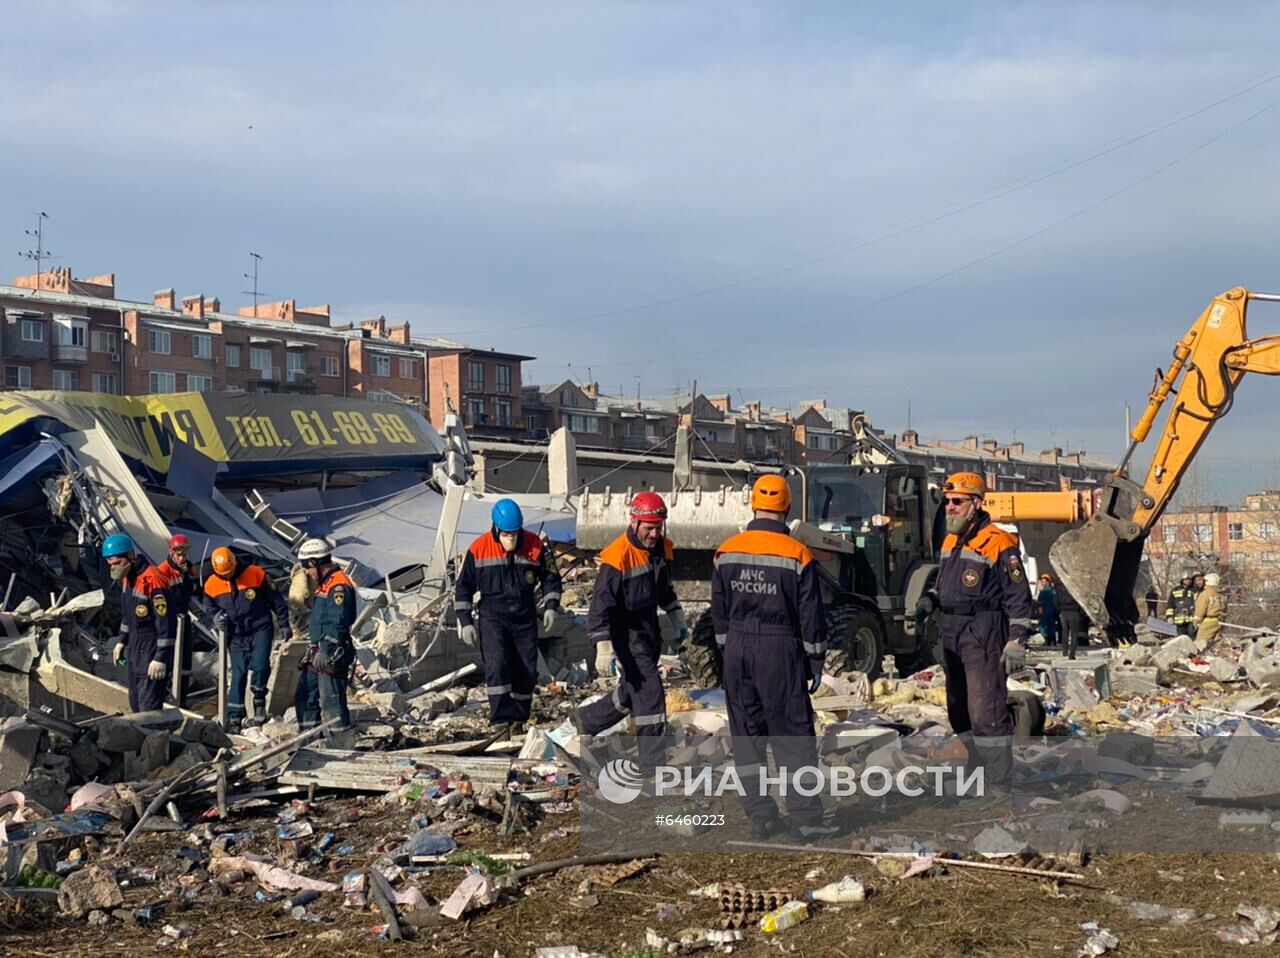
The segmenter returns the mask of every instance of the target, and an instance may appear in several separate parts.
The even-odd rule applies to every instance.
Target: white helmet
[[[324,538],[312,537],[306,539],[299,548],[297,555],[300,560],[319,560],[327,558],[331,555],[332,548]]]
[[[1216,573],[1210,573],[1205,576],[1205,582],[1206,586],[1218,587],[1220,583],[1220,576]]]

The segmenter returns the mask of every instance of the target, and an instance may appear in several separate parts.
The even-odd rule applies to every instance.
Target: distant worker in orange
[[[943,487],[947,535],[942,548],[936,584],[918,603],[915,616],[920,623],[937,608],[942,612],[944,659],[948,715],[953,731],[971,741],[970,764],[983,766],[985,784],[1006,787],[1012,777],[1012,722],[1007,705],[1006,674],[1023,666],[1028,635],[1035,627],[1031,594],[1021,559],[1018,538],[998,528],[982,506],[987,489],[983,477],[974,473],[955,473],[947,479]]]

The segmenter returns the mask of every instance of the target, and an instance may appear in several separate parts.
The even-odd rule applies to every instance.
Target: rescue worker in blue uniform
[[[169,551],[165,561],[154,567],[166,580],[170,595],[169,602],[174,611],[175,633],[175,644],[181,634],[181,678],[179,705],[184,705],[189,689],[192,666],[193,637],[189,616],[190,603],[199,584],[199,570],[195,563],[189,561],[190,543],[186,534],[179,533],[172,536],[169,542]]]
[[[688,631],[683,611],[673,586],[670,566],[673,556],[672,543],[662,534],[668,511],[660,495],[648,491],[637,494],[631,503],[629,529],[599,554],[600,565],[590,604],[587,626],[588,637],[597,643],[596,672],[602,675],[620,672],[620,683],[613,693],[576,711],[574,724],[584,733],[594,735],[632,716],[634,720],[641,766],[647,771],[662,763],[666,725],[665,692],[658,667],[663,640],[657,611],[666,611],[677,632],[677,641],[683,641]]]
[[[808,548],[792,538],[785,522],[791,506],[791,492],[784,478],[768,474],[755,481],[750,502],[755,517],[742,532],[725,541],[715,553],[711,610],[716,640],[724,652],[724,682],[734,760],[743,789],[742,804],[751,821],[753,837],[764,839],[783,826],[774,799],[760,790],[761,774],[767,767],[766,747],[771,739],[778,771],[819,768],[810,695],[819,688],[827,647],[825,617],[817,567]],[[835,834],[837,829],[823,823],[824,810],[818,795],[805,796],[788,787],[786,797],[792,837],[801,842]]]
[[[329,543],[320,537],[305,540],[298,552],[299,561],[314,586],[314,595],[309,618],[309,645],[300,674],[296,695],[296,712],[300,731],[337,719],[337,725],[330,733],[343,732],[351,727],[347,698],[347,683],[355,659],[351,630],[356,618],[356,588],[350,578],[333,562]]]
[[[102,546],[102,554],[107,563],[112,580],[121,584],[121,630],[113,650],[113,662],[127,662],[130,709],[134,712],[154,711],[163,707],[167,679],[173,667],[174,615],[165,578],[139,555],[130,536],[118,533],[107,537]]]
[[[934,588],[922,597],[915,612],[919,623],[936,609],[941,609],[948,718],[954,732],[965,738],[972,766],[983,766],[985,785],[999,791],[1008,787],[1012,773],[1012,722],[1007,703],[1007,674],[1023,665],[1027,637],[1035,627],[1031,594],[1020,555],[1018,538],[996,527],[981,506],[986,493],[985,480],[975,473],[957,473],[949,477],[943,487],[947,531]]]
[[[491,725],[507,733],[523,730],[529,720],[537,674],[538,644],[538,588],[542,591],[544,629],[553,629],[561,594],[561,580],[540,537],[523,528],[523,515],[517,503],[505,497],[494,504],[491,512],[492,530],[474,540],[465,554],[456,582],[455,603],[461,641],[474,648],[478,637],[483,658]],[[473,601],[479,593],[478,626]]]
[[[271,668],[270,656],[273,637],[278,626],[285,644],[291,639],[287,605],[284,598],[274,587],[261,567],[251,564],[241,568],[231,549],[220,547],[213,551],[210,562],[214,572],[205,582],[204,593],[215,610],[214,625],[226,635],[231,667],[231,683],[228,699],[228,731],[239,732],[246,721],[245,691],[248,684],[252,689],[254,708],[254,722],[259,725],[266,720],[266,698]]]

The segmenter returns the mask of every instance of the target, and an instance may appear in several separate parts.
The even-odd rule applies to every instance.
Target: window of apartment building
[[[529,433],[534,434],[545,428],[542,415],[534,413],[526,415],[526,426]]]
[[[389,392],[372,390],[367,393],[366,397],[369,401],[383,403],[391,403],[395,401],[395,395]]]
[[[224,350],[225,366],[229,368],[239,368],[241,361],[241,346],[238,344],[226,344]]]
[[[485,389],[485,372],[483,363],[475,361],[468,361],[468,390],[475,392],[483,392]]]
[[[1162,538],[1164,543],[1168,544],[1175,543],[1177,539],[1178,527],[1175,525],[1166,525],[1162,527]]]
[[[1275,563],[1277,560],[1278,553],[1271,551],[1264,551],[1259,554],[1259,560],[1263,563]]]
[[[93,373],[91,377],[91,387],[93,392],[110,394],[114,394],[118,393],[117,378],[115,374],[101,373]]]
[[[53,332],[55,345],[66,346],[85,347],[87,343],[88,329],[86,320],[74,320],[70,318],[59,318],[55,320]]]
[[[208,360],[212,359],[212,337],[204,334],[197,334],[192,336],[192,352],[193,358],[204,359]]]
[[[1238,566],[1247,564],[1249,560],[1248,554],[1243,552],[1232,552],[1229,557],[1229,564],[1232,566]]]
[[[53,390],[72,391],[79,390],[80,384],[79,371],[75,370],[70,370],[54,369],[52,372],[52,386]]]
[[[717,443],[721,441],[719,431],[715,429],[705,429],[699,431],[704,441],[708,443]],[[815,445],[815,448],[820,448],[820,446]]]
[[[512,377],[511,365],[496,365],[496,382],[495,387],[497,392],[501,394],[507,394],[511,393]]]
[[[601,425],[602,417],[577,414],[571,414],[566,417],[568,426],[571,432],[592,433],[599,433],[603,431]]]
[[[272,367],[272,359],[271,350],[266,348],[250,348],[250,369],[257,371],[265,377],[269,375]]]
[[[1213,537],[1212,524],[1196,524],[1193,526],[1195,538],[1199,541],[1212,541]]]
[[[44,342],[44,329],[43,322],[37,319],[23,319],[21,322],[21,337],[24,342]]]
[[[163,394],[176,392],[176,374],[171,372],[151,371],[149,374],[149,391],[154,394]]]
[[[470,399],[467,401],[468,411],[468,416],[471,424],[480,424],[486,422],[487,417],[483,400]]]
[[[409,379],[417,379],[419,375],[418,359],[414,358],[399,358],[399,374],[400,378]]]
[[[9,388],[16,388],[29,389],[32,383],[31,374],[31,367],[25,366],[5,366],[5,385]]]
[[[339,361],[338,357],[330,356],[321,357],[321,374],[324,376],[335,377],[339,375]]]
[[[1267,521],[1259,522],[1258,529],[1258,534],[1261,539],[1270,539],[1274,537],[1275,533],[1275,527],[1274,523]]]
[[[90,344],[92,352],[112,354],[118,352],[118,338],[116,332],[104,330],[92,330],[90,338]]]
[[[510,401],[503,401],[501,400],[496,402],[496,418],[498,426],[511,426],[512,405]]]
[[[1243,523],[1228,523],[1228,539],[1231,541],[1242,541],[1244,537]]]
[[[210,375],[192,374],[186,374],[186,387],[188,391],[199,392],[213,392],[213,379]]]
[[[171,351],[171,339],[169,330],[156,329],[152,328],[148,330],[148,349],[151,354],[168,355]]]
[[[306,352],[296,351],[289,351],[286,357],[286,367],[291,379],[305,375],[308,368]]]
[[[374,355],[372,358],[372,375],[380,377],[389,377],[391,374],[391,357],[384,355]]]

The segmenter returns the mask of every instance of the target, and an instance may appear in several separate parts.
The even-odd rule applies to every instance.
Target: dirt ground
[[[816,907],[810,920],[773,937],[749,926],[732,954],[747,956],[775,954],[854,956],[1076,955],[1086,939],[1079,925],[1093,921],[1120,937],[1117,955],[1218,955],[1229,947],[1215,936],[1216,927],[1244,921],[1232,916],[1238,904],[1280,904],[1280,860],[1272,855],[1098,855],[1081,867],[1086,883],[1071,884],[956,868],[903,880],[884,877],[871,860],[825,853],[663,854],[647,871],[608,887],[594,883],[584,896],[580,883],[594,872],[579,868],[530,879],[518,893],[458,922],[443,920],[416,929],[416,940],[396,946],[375,936],[382,919],[376,910],[343,908],[341,893],[326,893],[306,910],[315,921],[294,919],[285,900],[259,902],[253,880],[225,889],[177,857],[184,835],[175,832],[143,835],[115,865],[160,868],[156,882],[124,889],[128,908],[166,902],[164,914],[148,926],[113,922],[99,927],[61,917],[50,903],[0,902],[0,954],[19,956],[111,956],[177,949],[207,955],[364,956],[396,948],[407,953],[526,957],[542,946],[571,944],[612,956],[644,956],[646,928],[673,939],[684,929],[717,927],[719,902],[690,896],[689,890],[714,882],[741,882],[751,888],[811,888],[849,874],[870,889],[866,903]],[[389,807],[372,798],[335,798],[315,802],[309,815],[318,832],[336,830],[335,848],[353,844],[353,854],[314,865],[307,874],[339,882],[343,873],[371,864],[377,854],[412,831],[410,809]],[[461,849],[529,851],[535,862],[571,857],[580,853],[577,812],[547,817],[528,833],[503,843],[483,821],[455,836]],[[288,851],[275,836],[277,808],[246,814],[219,829],[255,832],[250,849],[273,861]],[[1137,919],[1124,906],[1134,900],[1195,909],[1199,916],[1180,926]],[[445,898],[462,877],[461,866],[447,864],[417,877],[418,887],[433,901]],[[166,922],[190,931],[190,937],[175,942],[161,932]]]

